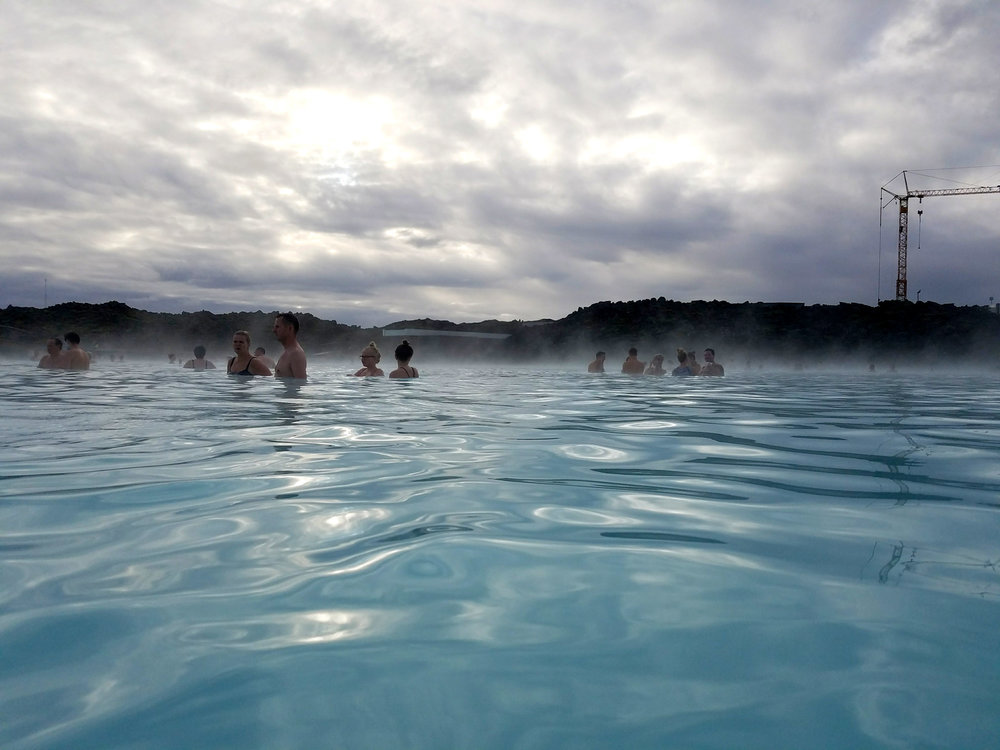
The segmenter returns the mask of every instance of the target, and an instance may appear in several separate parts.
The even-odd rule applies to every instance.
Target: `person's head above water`
[[[299,331],[299,322],[297,318],[293,313],[289,312],[285,313],[281,313],[276,316],[277,319],[292,327],[296,335]]]
[[[201,359],[205,357],[206,353],[206,349],[203,345],[199,345],[194,347],[193,352],[196,359]]]
[[[372,341],[361,352],[360,356],[363,362],[367,358],[373,358],[376,365],[380,361],[381,355],[374,341]]]
[[[289,312],[287,313],[279,313],[276,317],[274,322],[273,331],[275,337],[286,349],[290,347],[295,347],[297,343],[297,336],[299,329],[299,323],[297,317]]]
[[[404,339],[402,343],[395,348],[394,355],[397,361],[403,362],[407,362],[412,358],[414,351],[411,345]]]

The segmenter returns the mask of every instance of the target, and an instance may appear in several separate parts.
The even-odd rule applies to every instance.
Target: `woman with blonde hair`
[[[360,357],[363,367],[353,374],[360,377],[369,376],[383,376],[384,372],[377,366],[381,358],[381,355],[373,340],[369,345],[362,350]]]
[[[265,376],[272,376],[271,370],[256,357],[250,353],[251,338],[247,331],[241,330],[233,333],[233,349],[236,355],[229,359],[227,365],[227,373],[244,376],[260,375]]]
[[[666,372],[663,368],[664,354],[656,354],[652,359],[649,366],[645,369],[644,375],[654,375],[661,376],[666,374]]]

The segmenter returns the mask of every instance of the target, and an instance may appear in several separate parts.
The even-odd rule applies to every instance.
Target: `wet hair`
[[[715,350],[712,348],[706,347],[704,351],[706,352],[710,352],[714,357],[715,354]]]
[[[266,354],[266,351],[264,347],[260,346],[257,346],[254,351],[256,355],[259,352],[260,355]]]
[[[595,355],[595,358],[598,358],[602,356],[606,356],[606,352],[602,351],[597,351]]]
[[[286,313],[279,313],[276,317],[282,320],[287,324],[292,326],[296,335],[299,331],[299,322],[297,318],[292,312],[288,312]]]
[[[377,364],[380,361],[381,355],[374,341],[371,341],[362,351],[360,356],[374,356]]]
[[[66,341],[72,344],[80,344],[80,339],[79,335],[75,332],[70,332],[66,333],[64,337]]]
[[[414,351],[411,345],[404,339],[402,343],[395,348],[394,353],[395,358],[400,361],[408,361],[412,358]]]
[[[195,346],[193,351],[195,358],[199,359],[204,358],[206,353],[206,349],[203,345]]]
[[[52,337],[48,340],[52,342],[60,349],[62,349],[63,345],[63,341],[58,337]]]
[[[664,359],[664,355],[662,354],[656,354],[653,358],[654,361],[658,361],[662,362]]]
[[[631,356],[637,356],[638,351],[636,347],[632,347],[628,350],[628,354]]]
[[[248,350],[251,343],[251,337],[249,333],[245,330],[238,330],[232,335],[236,336],[238,335],[246,338],[247,344]]]
[[[686,362],[688,357],[687,352],[682,349],[677,349],[677,356],[678,362],[682,364]]]

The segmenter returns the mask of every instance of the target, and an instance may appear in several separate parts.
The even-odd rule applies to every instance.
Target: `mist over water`
[[[995,375],[840,370],[792,372],[758,371],[722,356],[726,378],[625,377],[616,373],[624,356],[608,351],[607,376],[585,375],[592,351],[572,365],[457,367],[419,359],[417,381],[351,378],[355,359],[311,360],[308,383],[226,377],[224,357],[209,351],[220,371],[194,372],[154,361],[97,362],[90,372],[37,371],[30,362],[9,364],[0,408],[0,747],[353,747],[499,748],[604,747],[990,747],[1000,735],[1000,658],[995,634],[1000,608],[1000,431],[1000,379]]]

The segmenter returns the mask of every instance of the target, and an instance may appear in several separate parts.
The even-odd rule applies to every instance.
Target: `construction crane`
[[[898,201],[899,209],[898,236],[898,263],[896,287],[896,301],[903,301],[907,300],[907,282],[906,278],[907,258],[908,223],[908,202],[910,198],[918,198],[921,202],[924,197],[964,195],[992,193],[1000,193],[1000,185],[946,189],[909,189],[907,179],[907,173],[904,169],[902,173],[905,192],[900,194],[895,193],[883,187],[882,192],[892,197],[884,205],[893,200]]]

